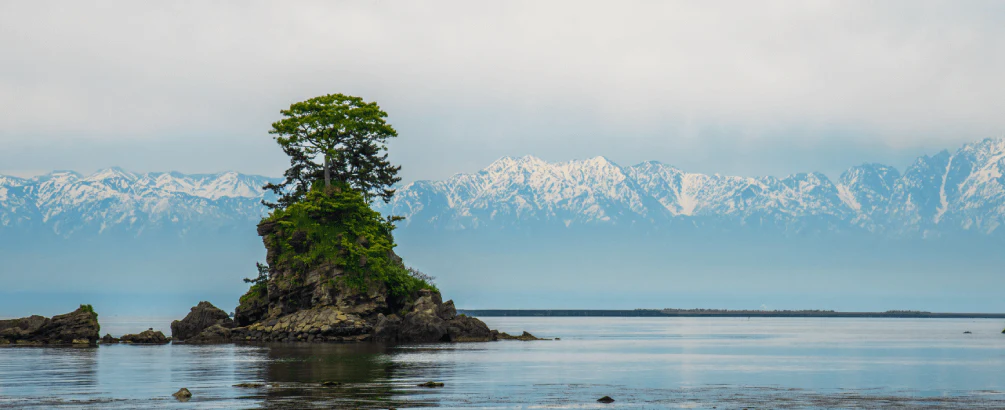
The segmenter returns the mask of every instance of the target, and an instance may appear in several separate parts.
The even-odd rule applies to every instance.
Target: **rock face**
[[[219,324],[215,324],[204,330],[197,335],[185,341],[185,343],[194,344],[206,344],[227,343],[231,342],[232,334],[231,328]]]
[[[166,337],[161,331],[155,331],[151,328],[138,334],[131,334],[123,335],[120,339],[121,343],[140,344],[166,344],[170,342],[170,339]]]
[[[97,319],[98,316],[89,305],[83,305],[73,312],[48,318],[36,315],[25,318],[0,321],[0,344],[35,345],[96,345],[99,335],[100,326]]]
[[[215,343],[228,342],[230,338],[230,329],[234,327],[234,322],[225,311],[217,308],[207,301],[202,301],[196,306],[192,308],[190,312],[184,319],[175,321],[171,323],[172,340],[188,343]]]
[[[468,342],[496,340],[495,335],[484,323],[477,319],[465,316],[457,316],[453,301],[442,302],[440,294],[434,291],[422,290],[412,309],[400,317],[396,314],[386,316],[379,314],[373,340],[382,342],[415,343],[444,342]]]

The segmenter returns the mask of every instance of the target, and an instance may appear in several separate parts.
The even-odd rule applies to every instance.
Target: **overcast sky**
[[[215,172],[229,170],[278,176],[287,162],[267,132],[279,110],[298,100],[337,91],[379,102],[401,136],[391,147],[392,158],[404,166],[404,179],[436,179],[481,168],[500,156],[533,154],[550,161],[603,155],[625,165],[656,159],[691,171],[749,175],[779,175],[816,169],[833,175],[854,164],[877,161],[903,167],[915,156],[1005,133],[1005,1],[842,1],[544,2],[308,2],[192,1],[65,2],[0,1],[0,174],[31,175],[64,168],[87,172],[114,165],[137,171]]]

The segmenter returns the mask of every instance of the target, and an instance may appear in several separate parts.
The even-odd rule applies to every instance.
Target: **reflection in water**
[[[38,383],[39,378],[52,381],[60,380],[60,388],[72,393],[82,393],[93,391],[97,384],[98,349],[93,347],[58,347],[54,348],[4,348],[7,350],[16,349],[17,355],[4,355],[0,361],[0,395],[5,395],[7,391],[16,391],[20,394],[41,396],[51,393],[51,383]],[[58,368],[46,368],[43,363],[62,363]]]
[[[414,407],[435,406],[435,401],[418,398],[408,399],[411,391],[395,381],[394,372],[399,365],[390,360],[394,353],[393,349],[380,344],[272,344],[267,346],[267,361],[260,377],[268,383],[260,388],[265,408],[290,408],[296,406],[329,406],[363,408]]]

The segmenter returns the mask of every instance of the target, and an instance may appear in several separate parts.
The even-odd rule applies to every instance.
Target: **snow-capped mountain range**
[[[770,230],[793,234],[817,234],[825,232],[857,232],[896,237],[934,237],[962,234],[1005,238],[1005,139],[989,139],[918,159],[902,173],[893,167],[877,164],[854,166],[834,181],[819,172],[802,173],[782,178],[709,175],[686,172],[667,164],[652,161],[625,167],[602,157],[553,164],[531,156],[501,158],[478,173],[456,175],[444,181],[417,181],[400,187],[390,204],[376,203],[382,213],[406,216],[401,229],[460,230],[562,228],[585,226],[625,227],[640,230]],[[232,172],[209,175],[185,175],[177,173],[131,173],[114,167],[87,176],[62,171],[28,179],[0,176],[0,236],[18,232],[47,232],[66,238],[84,234],[126,234],[135,238],[155,232],[180,235],[254,225],[267,211],[260,203],[264,193],[259,187],[275,179]]]
[[[861,232],[891,236],[930,237],[961,233],[1004,237],[1005,203],[1005,139],[989,139],[961,147],[954,155],[947,151],[919,158],[902,173],[890,166],[870,163],[850,168],[835,182],[819,172],[802,173],[782,178],[709,175],[686,172],[667,164],[654,161],[623,167],[603,157],[550,164],[533,156],[502,158],[475,174],[458,174],[445,181],[421,181],[402,186],[390,204],[379,204],[381,212],[405,216],[405,226],[460,230],[537,226],[547,224],[554,226],[598,225],[625,226],[637,229],[771,229],[788,233]]]
[[[66,238],[83,234],[99,234],[118,233],[138,237],[151,232],[185,235],[193,231],[206,232],[241,225],[254,225],[266,212],[260,202],[264,195],[261,186],[273,179],[230,172],[208,175],[184,175],[176,172],[136,174],[117,168],[107,168],[87,176],[68,171],[58,171],[28,179],[0,175],[0,232],[15,231],[38,233],[44,231]]]

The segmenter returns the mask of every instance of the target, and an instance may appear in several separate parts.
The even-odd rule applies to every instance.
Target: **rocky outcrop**
[[[333,187],[309,193],[304,201],[275,212],[257,227],[266,248],[267,278],[262,273],[235,310],[235,327],[229,331],[233,341],[304,342],[347,342],[370,341],[394,343],[465,342],[496,340],[498,334],[478,319],[457,314],[452,301],[443,302],[440,293],[429,284],[424,275],[414,275],[393,251],[394,245],[386,221],[353,191]],[[227,333],[217,328],[213,336],[218,339]]]
[[[131,334],[123,335],[120,339],[121,343],[136,344],[166,344],[170,342],[170,339],[166,337],[161,331],[155,331],[151,328],[138,334]]]
[[[98,316],[89,305],[82,305],[76,311],[69,313],[48,318],[36,315],[24,318],[0,321],[0,344],[33,345],[37,346],[46,345],[96,345],[99,337],[100,326],[97,319]]]
[[[234,327],[234,322],[226,312],[205,301],[203,301],[191,309],[190,313],[183,319],[172,322],[171,326],[172,340],[188,343],[218,343],[230,341],[230,329]]]
[[[495,340],[493,332],[481,321],[472,317],[456,316],[456,310],[452,301],[442,302],[439,292],[428,290],[422,290],[411,310],[400,317],[396,314],[378,316],[374,334],[374,341],[398,343],[462,342],[490,341]]]
[[[101,338],[100,341],[101,344],[116,344],[120,343],[120,339],[112,337],[110,334],[107,334]]]

